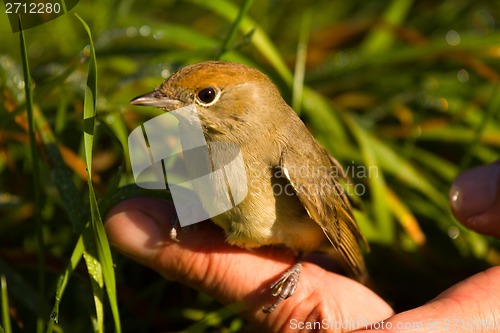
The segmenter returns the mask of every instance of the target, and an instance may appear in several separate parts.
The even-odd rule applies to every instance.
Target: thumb
[[[481,233],[493,236],[500,238],[500,160],[495,163],[478,167],[467,171],[459,175],[454,182],[450,191],[450,202],[453,213],[459,221],[467,227]]]
[[[494,267],[473,276],[453,286],[428,303],[415,309],[400,313],[385,320],[371,325],[369,330],[361,331],[365,333],[396,332],[444,332],[465,333],[498,332],[500,328],[500,308],[498,304],[500,297],[500,267]]]

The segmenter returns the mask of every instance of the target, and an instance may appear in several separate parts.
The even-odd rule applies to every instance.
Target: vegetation
[[[217,58],[245,63],[258,68],[269,75],[323,145],[348,168],[360,208],[355,214],[373,250],[367,256],[371,274],[380,293],[399,311],[421,304],[461,279],[500,262],[498,241],[467,231],[454,220],[449,209],[448,192],[454,177],[467,168],[496,161],[500,151],[500,29],[500,3],[493,1],[392,1],[220,0],[135,1],[83,0],[63,16],[20,33],[12,33],[6,14],[0,14],[0,208],[1,326],[5,332],[81,332],[110,330],[132,332],[173,331],[191,327],[193,331],[239,331],[246,322],[205,295],[173,283],[109,250],[101,222],[110,206],[123,198],[145,194],[127,185],[132,184],[127,148],[127,134],[146,120],[158,114],[154,109],[130,107],[128,100],[157,86],[168,75],[184,65]]]

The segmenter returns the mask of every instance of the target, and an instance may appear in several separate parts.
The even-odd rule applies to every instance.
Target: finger
[[[110,210],[107,216],[105,227],[109,242],[122,253],[132,258],[141,263],[146,264],[155,256],[157,249],[162,247],[165,241],[168,237],[169,230],[163,227],[157,221],[165,220],[165,227],[172,219],[175,213],[173,206],[166,204],[159,200],[155,200],[138,198],[122,202]]]
[[[430,302],[418,308],[398,314],[374,325],[374,330],[363,331],[363,333],[398,332],[417,332],[421,333],[430,332],[478,333],[485,332],[500,332],[500,267],[494,267],[463,281],[444,292]]]
[[[457,219],[466,226],[478,232],[496,237],[500,237],[500,161],[495,163],[475,168],[467,171],[459,175],[454,182],[450,191],[450,201],[452,210]]]
[[[356,324],[378,321],[391,315],[393,311],[382,299],[361,284],[342,276],[328,272],[313,264],[305,262],[298,287],[294,295],[285,301],[270,315],[262,314],[262,307],[270,305],[273,301],[269,293],[269,285],[294,263],[294,255],[284,249],[270,248],[263,248],[251,251],[225,244],[222,231],[211,223],[198,223],[195,229],[178,233],[179,243],[169,239],[170,218],[173,212],[165,203],[150,200],[134,199],[119,205],[110,212],[106,226],[110,242],[122,252],[159,272],[166,277],[180,281],[208,294],[226,304],[244,302],[246,309],[244,316],[275,331],[285,331],[297,329],[307,322],[322,322],[329,327],[351,324],[351,329],[357,328]]]

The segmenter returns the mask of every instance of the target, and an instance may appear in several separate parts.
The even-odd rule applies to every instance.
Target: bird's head
[[[280,109],[287,107],[278,90],[269,78],[258,70],[242,64],[217,61],[208,61],[185,67],[175,73],[165,80],[158,88],[151,92],[137,97],[130,102],[134,105],[153,106],[168,111],[191,105],[195,105],[202,124],[208,132],[229,134],[238,128],[250,126],[253,131],[258,131],[258,128],[267,128],[270,122],[280,121]]]

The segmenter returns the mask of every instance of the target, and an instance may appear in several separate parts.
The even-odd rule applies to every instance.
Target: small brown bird
[[[299,261],[272,285],[273,296],[278,297],[274,304],[264,309],[266,313],[273,311],[280,302],[293,294],[298,283],[302,254],[316,251],[325,252],[337,261],[343,263],[348,274],[362,281],[367,274],[360,243],[367,245],[354,219],[349,201],[338,179],[345,176],[341,166],[313,137],[293,110],[282,98],[277,88],[269,78],[256,69],[237,63],[210,61],[185,67],[172,75],[157,89],[132,100],[130,104],[156,107],[168,111],[194,104],[201,122],[202,130],[207,142],[231,142],[239,146],[245,163],[248,193],[244,200],[231,210],[212,218],[213,222],[224,229],[227,243],[249,249],[271,245],[280,245],[295,250]]]

